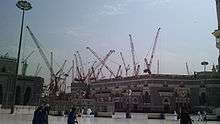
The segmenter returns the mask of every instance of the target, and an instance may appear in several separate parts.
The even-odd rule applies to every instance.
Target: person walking
[[[78,124],[76,116],[76,111],[75,113],[76,109],[76,108],[73,107],[71,110],[71,111],[68,115],[67,124],[73,124],[77,123]]]
[[[190,117],[188,111],[187,113],[186,109],[181,109],[180,122],[180,124],[192,124],[192,121]]]
[[[35,110],[32,122],[32,124],[48,124],[48,121],[46,117],[47,117],[47,115],[45,111],[43,106],[40,106]]]

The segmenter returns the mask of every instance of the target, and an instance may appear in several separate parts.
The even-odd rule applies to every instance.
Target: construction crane
[[[155,51],[158,39],[160,30],[162,29],[160,28],[158,28],[155,39],[154,40],[153,48],[151,54],[149,63],[147,59],[148,58],[144,58],[145,63],[147,68],[145,70],[144,68],[144,73],[152,74],[150,73],[152,73],[151,70],[152,61],[154,56]]]
[[[116,75],[116,79],[117,78],[121,77],[120,73],[121,71],[121,65],[119,65]]]
[[[80,69],[79,67],[82,77],[86,77],[85,76],[84,68],[81,56],[79,52],[80,51],[76,51],[77,54],[79,59],[80,65]]]
[[[21,69],[22,73],[22,76],[25,76],[28,65],[27,61],[29,57],[30,59],[31,55],[34,55],[32,54],[36,51],[34,50],[30,53],[29,53],[27,57],[26,57],[21,61],[22,65],[22,71]]]
[[[60,91],[60,92],[64,92],[65,94],[66,88],[66,80],[69,75],[70,72],[72,72],[70,71],[74,69],[74,63],[68,70],[67,72],[62,75],[63,77],[64,75],[62,82],[59,87]]]
[[[41,67],[39,62],[35,71],[34,76],[37,77],[40,72],[42,68],[42,65]]]
[[[65,65],[67,61],[66,59],[64,62],[60,67],[60,68],[55,75],[61,75],[63,71]]]
[[[190,75],[188,64],[187,62],[185,63],[187,74]]]
[[[129,69],[130,71],[129,65],[126,65],[122,52],[120,52],[120,54],[124,67],[125,71],[125,75],[127,78],[128,74]]]
[[[26,27],[34,42],[39,51],[39,52],[43,59],[45,63],[51,74],[52,78],[51,82],[49,83],[49,87],[46,89],[49,90],[45,92],[49,92],[49,95],[57,95],[58,90],[59,92],[58,85],[58,84],[60,80],[61,79],[57,78],[52,67],[52,64],[50,64],[42,48],[40,47],[38,39],[36,38],[28,26],[26,26]]]
[[[133,35],[129,34],[130,42],[131,51],[133,64],[133,75],[136,76],[137,76],[137,71],[136,66],[135,55],[134,44],[133,43],[132,36]]]
[[[97,72],[96,79],[98,79],[99,74],[102,72],[102,69],[103,68],[107,60],[115,52],[114,50],[110,50],[102,61],[102,63],[100,62],[99,65],[96,66],[97,69],[101,63],[101,67],[99,68],[98,72]],[[102,64],[103,63],[103,64]]]
[[[159,58],[157,61],[157,74],[159,74],[160,68]]]
[[[113,73],[113,71],[104,63],[106,62],[102,60],[96,53],[96,52],[89,47],[86,47],[86,49],[87,49],[100,61],[102,65],[104,65],[106,68],[110,73],[112,75],[115,77],[117,76]],[[110,52],[116,52],[114,50],[110,50]]]
[[[76,54],[74,54],[76,67],[77,76],[75,77],[78,77],[73,80],[78,81],[84,82],[84,80],[81,73],[79,68],[78,59]]]
[[[74,71],[75,67],[74,60],[72,60],[72,84],[74,81],[75,76],[74,73],[75,75]]]

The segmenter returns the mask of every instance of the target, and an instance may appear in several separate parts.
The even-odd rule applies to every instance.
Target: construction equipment
[[[77,74],[76,78],[73,80],[78,81],[84,82],[85,78],[84,80],[83,77],[79,68],[77,55],[75,54],[74,54],[76,66],[76,70]]]
[[[159,58],[157,61],[157,74],[159,74],[160,68]]]
[[[133,75],[136,76],[137,76],[137,68],[136,70],[137,66],[136,68],[135,54],[134,46],[132,38],[132,36],[133,35],[129,34],[130,41],[131,51],[133,64]]]
[[[161,29],[162,28],[158,28],[155,39],[154,40],[153,48],[151,54],[149,63],[146,56],[146,58],[144,58],[145,63],[147,68],[145,70],[144,68],[144,73],[146,73],[151,74],[152,72],[151,71],[151,67],[154,55],[157,43],[159,35],[159,33]]]
[[[81,73],[82,77],[85,77],[84,68],[82,61],[81,55],[80,55],[79,51],[76,51],[77,54],[79,59],[80,65],[79,69]]]
[[[124,58],[122,54],[122,52],[120,52],[120,55],[124,66],[125,72],[125,76],[127,77],[128,76],[128,72],[130,69],[129,65],[126,65]]]
[[[186,65],[186,70],[188,75],[190,75],[188,64],[187,61],[185,65]]]
[[[86,49],[87,49],[100,61],[102,65],[106,67],[106,69],[110,72],[111,76],[112,74],[115,78],[116,76],[113,72],[105,63],[105,61],[100,58],[96,53],[96,52],[89,47],[86,47]],[[114,52],[116,52],[114,50],[110,50],[109,54],[111,54],[107,56],[109,56]]]
[[[122,76],[120,74],[121,70],[121,66],[120,64],[116,74],[116,78],[120,78]]]
[[[34,76],[37,77],[40,72],[42,68],[42,65],[41,67],[39,62],[35,71]]]
[[[101,66],[98,70],[96,77],[97,80],[99,76],[99,75],[102,71],[102,69],[104,66],[107,60],[112,54],[112,53],[116,52],[114,50],[110,50],[102,61],[101,63],[101,60],[99,64],[101,64]],[[102,63],[103,63],[103,64],[102,65]],[[98,66],[98,65],[97,64],[97,66]],[[103,77],[103,76],[102,75],[102,77]]]
[[[30,53],[29,53],[27,57],[26,57],[21,61],[22,65],[22,71],[21,69],[22,73],[22,76],[25,76],[28,65],[27,61],[29,57],[30,59],[31,55],[36,51],[34,50]]]
[[[38,40],[34,35],[28,26],[26,26],[29,33],[39,51],[39,52],[45,63],[50,72],[51,76],[51,81],[47,87],[47,91],[44,91],[50,93],[47,95],[58,95],[59,91],[60,91],[59,86],[58,86],[61,80],[61,78],[57,77],[57,76],[54,72],[54,71],[52,67],[52,56],[51,59],[51,65],[49,62],[42,48],[41,48]]]
[[[74,73],[75,75],[74,71],[75,67],[74,60],[72,60],[72,84],[74,81],[75,76]]]

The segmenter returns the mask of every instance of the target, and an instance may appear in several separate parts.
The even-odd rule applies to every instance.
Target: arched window
[[[3,96],[3,89],[1,83],[0,85],[0,104],[2,104]]]
[[[20,86],[16,86],[16,94],[15,101],[15,105],[20,105],[21,93],[21,91]]]
[[[27,105],[31,97],[31,88],[29,86],[28,89],[27,87],[25,91],[24,98],[23,105]]]

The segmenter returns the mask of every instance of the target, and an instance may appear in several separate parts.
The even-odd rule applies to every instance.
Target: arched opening
[[[168,98],[165,98],[163,101],[164,107],[164,111],[165,113],[169,113],[170,111],[170,100],[169,102]]]
[[[1,83],[0,85],[0,104],[2,104],[3,96],[3,89]]]
[[[24,97],[23,105],[27,105],[31,97],[31,89],[32,88],[28,87],[25,92]]]
[[[145,103],[150,103],[151,101],[149,93],[146,91],[144,95],[143,99]]]
[[[21,91],[20,86],[16,86],[16,92],[15,101],[15,105],[20,105],[21,93]]]
[[[6,72],[6,67],[4,65],[1,70],[2,72]]]
[[[205,105],[206,101],[206,93],[204,92],[202,92],[200,96],[200,105]]]

